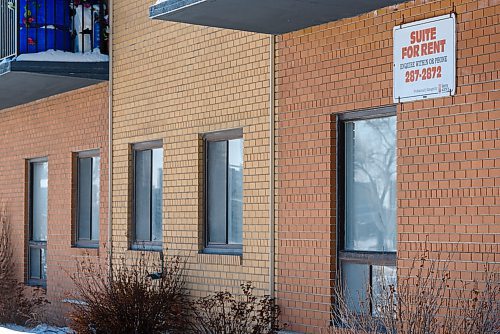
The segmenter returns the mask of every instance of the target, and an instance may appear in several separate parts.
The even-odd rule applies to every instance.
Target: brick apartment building
[[[67,294],[74,288],[69,276],[76,271],[77,262],[87,257],[92,261],[101,261],[106,266],[108,230],[108,113],[108,58],[97,50],[106,51],[105,43],[99,43],[95,26],[78,27],[79,13],[90,16],[91,10],[95,17],[87,22],[97,25],[100,5],[104,16],[104,3],[95,1],[92,9],[65,1],[16,1],[13,9],[2,0],[0,4],[0,120],[0,209],[5,212],[11,228],[16,275],[29,286],[41,286],[46,290],[49,303],[45,309],[50,320],[62,323],[72,297]],[[79,39],[71,37],[71,32],[77,33],[85,29],[91,34]],[[70,17],[71,9],[76,13]]]
[[[343,269],[342,281],[354,289],[363,284],[374,287],[380,274],[390,281],[408,274],[412,260],[425,241],[429,249],[451,259],[450,266],[454,279],[472,280],[485,264],[500,264],[500,77],[500,2],[496,0],[377,1],[358,3],[319,1],[313,4],[298,1],[292,6],[270,6],[267,0],[241,1],[235,8],[222,1],[163,1],[148,8],[152,3],[124,0],[113,2],[113,15],[110,134],[108,138],[107,84],[103,83],[0,111],[0,153],[8,160],[0,169],[0,201],[5,197],[18,241],[16,248],[20,277],[28,270],[30,212],[28,172],[33,158],[48,157],[48,185],[47,290],[52,299],[59,302],[68,282],[56,273],[84,251],[74,246],[75,153],[100,148],[100,225],[99,246],[92,254],[106,256],[108,199],[112,202],[111,237],[112,265],[120,265],[122,257],[131,258],[140,250],[186,257],[188,287],[193,297],[224,289],[237,293],[240,283],[252,280],[258,293],[275,295],[289,330],[316,334],[330,325],[333,287],[338,269]],[[454,39],[446,48],[456,48],[456,87],[452,96],[418,99],[394,99],[394,33],[412,23],[441,16],[454,21]],[[111,165],[111,196],[107,196],[107,166]],[[433,39],[432,29],[419,36],[420,40]],[[113,153],[108,162],[108,139]]]
[[[405,276],[423,243],[428,239],[428,248],[445,259],[449,257],[454,279],[472,280],[488,264],[500,262],[500,21],[500,1],[411,1],[400,5],[381,8],[366,14],[282,35],[276,39],[276,146],[278,257],[276,291],[286,318],[296,329],[313,332],[327,323],[332,300],[330,290],[335,268],[343,268],[348,280],[377,265],[397,267],[398,276]],[[456,92],[454,96],[400,103],[393,103],[393,26],[445,15],[456,13]],[[381,172],[374,162],[366,159],[356,165],[354,150],[372,149],[371,154],[380,155],[377,147],[384,147],[383,153],[389,151],[388,141],[397,158],[395,163],[381,156],[391,174],[389,182],[382,182],[394,192],[383,197],[380,183],[375,198],[384,198],[395,212],[385,218],[394,225],[381,230],[373,224],[354,226],[355,221],[348,216],[367,209],[371,200],[366,197],[368,181],[363,168],[369,168],[372,178],[380,178]],[[356,251],[382,251],[394,251],[392,259],[374,258],[356,261]],[[370,243],[380,232],[385,235],[384,242]],[[352,137],[356,124],[359,130],[359,144]],[[379,136],[374,133],[375,126],[383,130]],[[358,189],[352,182],[360,182]],[[397,225],[397,236],[392,234]]]
[[[122,122],[115,117],[113,129],[135,130],[130,124],[144,112],[140,134],[150,131],[140,140],[153,139],[156,129],[164,128],[163,144],[165,153],[170,145],[178,150],[164,155],[166,235],[165,246],[168,250],[191,249],[191,275],[196,290],[207,290],[202,281],[222,287],[238,283],[240,269],[223,263],[227,255],[211,252],[210,175],[210,148],[205,133],[230,128],[243,128],[243,232],[241,257],[243,268],[260,257],[258,285],[276,296],[289,329],[313,333],[330,326],[333,287],[338,269],[343,271],[342,281],[355,291],[366,284],[375,289],[379,275],[390,281],[408,275],[411,263],[423,245],[435,254],[451,259],[452,279],[473,280],[486,264],[499,264],[500,171],[499,158],[499,36],[500,3],[496,1],[460,1],[371,2],[370,7],[319,1],[313,5],[273,6],[266,1],[242,2],[233,7],[222,2],[164,1],[151,6],[150,15],[155,19],[253,32],[249,33],[171,23],[151,23],[124,13],[144,11],[127,5],[115,12],[117,42],[114,46],[124,54],[148,50],[149,57],[141,59],[134,76],[119,62],[116,77],[143,78],[141,86],[128,81],[134,92],[114,96],[114,116],[122,112],[120,98],[132,108]],[[456,49],[455,87],[438,87],[455,91],[443,97],[417,99],[393,98],[394,36],[397,30],[437,17],[453,24],[446,29],[450,37],[435,44],[435,27],[422,32],[423,54],[435,54]],[[262,142],[247,141],[253,131],[244,123],[227,124],[224,118],[213,118],[209,111],[229,116],[249,106],[246,92],[261,86],[251,101],[262,101]],[[262,198],[254,197],[255,167],[262,171]],[[155,120],[173,114],[186,122],[174,127]],[[207,253],[224,264],[217,268],[199,260]],[[262,248],[252,249],[255,228],[262,230]],[[129,30],[123,35],[118,22],[127,27],[137,27],[138,41]],[[251,155],[257,148],[264,155],[258,164]],[[212,33],[208,49],[198,38]],[[243,71],[261,69],[262,76],[253,77]],[[238,57],[251,56],[263,60],[254,64]],[[169,36],[176,29],[182,31],[180,40]],[[192,140],[178,134],[185,127]],[[253,38],[260,40],[261,48],[253,48]],[[179,86],[177,75],[181,69],[185,73]],[[416,49],[407,47],[403,59]],[[247,79],[241,87],[234,77]],[[114,220],[115,229],[126,224]],[[187,199],[199,204],[188,208]],[[185,231],[187,224],[194,227],[190,234]],[[224,53],[211,52],[211,47],[219,48]],[[277,35],[274,40],[259,33]],[[246,109],[247,118],[256,110]],[[432,72],[422,79],[436,78]],[[182,43],[192,39],[188,48]],[[242,40],[246,47],[239,53]],[[270,205],[270,217],[264,209]],[[442,65],[430,67],[441,71]],[[255,226],[253,217],[261,218]],[[270,151],[266,139],[272,140]]]

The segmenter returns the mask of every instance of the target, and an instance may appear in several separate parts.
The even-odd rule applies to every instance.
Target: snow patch
[[[19,55],[16,59],[18,61],[49,61],[72,62],[104,62],[109,61],[108,55],[101,54],[97,48],[93,52],[77,53],[68,52],[57,50],[48,50],[43,52],[35,53],[31,53]]]
[[[86,302],[75,299],[63,299],[62,302],[65,303],[73,304],[77,305],[81,305],[85,306],[88,305]]]
[[[65,328],[61,328],[49,326],[45,324],[40,325],[34,328],[28,328],[12,324],[9,324],[0,326],[0,334],[15,334],[22,333],[45,334],[75,334],[72,330],[66,327]]]
[[[198,0],[197,2],[193,3],[184,4],[179,8],[185,8],[190,7],[194,5],[196,5],[200,2],[205,1],[203,0]],[[157,5],[167,1],[170,1],[168,0],[157,0],[155,3],[155,5]],[[178,10],[177,8],[176,10]]]

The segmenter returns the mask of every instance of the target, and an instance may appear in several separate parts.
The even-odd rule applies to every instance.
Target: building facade
[[[73,285],[70,276],[76,271],[77,263],[86,258],[95,263],[102,261],[106,266],[107,250],[107,235],[108,200],[107,196],[108,164],[108,83],[102,83],[18,106],[1,110],[0,153],[3,158],[0,173],[0,200],[5,210],[11,229],[17,277],[28,285],[45,287],[47,294],[47,300],[51,303],[45,306],[49,320],[65,324],[64,314],[68,311]],[[92,211],[92,219],[84,216]],[[92,160],[92,167],[85,166]]]
[[[375,277],[375,267],[386,266],[386,280],[391,274],[387,267],[397,268],[398,278],[408,275],[413,260],[427,248],[433,256],[449,260],[453,279],[471,281],[489,264],[499,264],[499,194],[500,96],[498,35],[500,4],[496,1],[413,1],[402,4],[383,8],[355,17],[325,24],[279,36],[276,48],[276,123],[277,223],[279,231],[277,241],[277,296],[283,308],[283,318],[299,331],[315,332],[329,322],[332,299],[331,289],[337,268],[358,276],[369,269]],[[448,14],[456,13],[456,95],[403,103],[393,103],[393,28],[398,25]],[[352,253],[358,251],[394,252],[397,258],[383,260],[374,258],[353,262]],[[381,230],[367,212],[382,212],[385,227]],[[396,165],[379,152],[380,146],[396,158]],[[371,153],[384,165],[383,169],[367,158]],[[373,195],[366,187],[376,184]],[[377,127],[384,136],[375,135]],[[393,193],[382,193],[388,187]],[[372,203],[374,197],[383,203]],[[381,233],[386,237],[376,242]],[[360,141],[352,138],[355,132]]]
[[[5,202],[14,231],[18,276],[47,288],[52,315],[65,313],[65,292],[72,288],[68,277],[78,259],[90,252],[91,258],[104,260],[111,253],[110,266],[118,266],[144,252],[156,257],[161,253],[186,259],[186,283],[192,297],[197,297],[225,289],[238,294],[241,283],[252,281],[258,294],[275,296],[290,331],[319,334],[330,326],[335,284],[343,284],[358,292],[364,285],[376,290],[381,279],[391,282],[409,276],[415,258],[427,249],[432,257],[448,260],[452,280],[471,282],[489,265],[495,271],[500,263],[500,70],[500,4],[498,0],[375,1],[359,6],[330,1],[290,8],[269,5],[267,0],[242,1],[238,12],[221,2],[167,0],[151,6],[134,0],[113,2],[112,68],[110,84],[99,84],[0,110],[0,153],[5,160],[0,169],[0,201]],[[455,17],[456,89],[450,96],[406,102],[394,101],[394,27],[440,16]],[[97,191],[99,199],[79,211],[81,198],[94,199]],[[432,29],[418,38],[432,38]],[[38,258],[38,273],[31,259]],[[100,171],[93,170],[98,158]],[[36,204],[38,196],[46,201]]]
[[[73,298],[71,294],[74,289],[70,276],[76,272],[78,263],[87,259],[92,263],[100,263],[107,269],[108,249],[108,164],[109,118],[107,22],[108,9],[106,0],[82,2],[39,0],[0,1],[0,153],[3,158],[0,168],[0,206],[10,227],[16,278],[30,287],[42,287],[49,303],[43,307],[47,313],[39,316],[61,324],[66,323],[66,313]]]
[[[288,329],[304,332],[319,332],[331,325],[331,309],[334,304],[333,287],[341,282],[358,293],[363,285],[376,290],[379,279],[391,282],[409,275],[413,262],[424,250],[428,250],[431,258],[448,259],[452,280],[470,281],[478,277],[485,267],[498,265],[498,208],[498,121],[498,1],[413,1],[401,3],[373,4],[374,8],[363,7],[353,14],[325,19],[332,12],[323,1],[315,5],[318,11],[305,8],[295,17],[283,8],[276,12],[265,2],[252,3],[253,9],[241,17],[225,4],[194,3],[185,8],[172,1],[152,5],[150,15],[154,19],[272,34],[276,34],[276,45],[271,38],[271,89],[266,92],[275,104],[271,106],[275,133],[270,165],[274,168],[268,197],[275,237],[269,258],[274,265],[269,282],[282,310],[282,320],[289,325]],[[450,96],[402,103],[393,99],[394,28],[409,23],[446,15],[454,17],[456,45],[449,43],[449,48],[456,48],[456,91]],[[289,14],[288,21],[272,20]],[[433,47],[431,53],[438,53],[440,46]],[[169,29],[157,26],[164,33]],[[318,24],[319,18],[328,23]]]

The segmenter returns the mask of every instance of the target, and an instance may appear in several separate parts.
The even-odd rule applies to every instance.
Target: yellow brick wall
[[[251,279],[262,294],[268,289],[269,245],[268,220],[269,98],[269,36],[152,20],[148,18],[148,7],[152,3],[132,0],[122,0],[114,4],[113,79],[113,248],[115,265],[123,255],[129,258],[133,256],[133,251],[128,250],[131,219],[131,158],[130,143],[162,139],[164,152],[163,173],[163,247],[170,254],[177,254],[186,257],[188,285],[193,295],[203,295],[208,291],[227,289],[234,292],[239,290],[240,283]],[[204,226],[203,207],[203,144],[201,134],[214,131],[242,127],[244,143],[243,255],[241,259],[235,256],[198,254],[203,245]]]

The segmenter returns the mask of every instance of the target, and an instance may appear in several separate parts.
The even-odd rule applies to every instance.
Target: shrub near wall
[[[76,273],[71,275],[77,291],[71,297],[77,300],[70,315],[72,321],[71,326],[76,332],[89,334],[102,333],[116,334],[125,333],[183,333],[191,329],[191,319],[190,314],[191,306],[185,286],[183,273],[184,265],[177,257],[165,262],[159,262],[149,254],[140,253],[134,255],[133,259],[126,262],[123,258],[121,264],[113,269],[110,283],[108,275],[109,271],[105,265],[94,264],[88,257],[78,263]]]
[[[495,265],[486,266],[481,274],[481,279],[470,282],[453,282],[450,278],[449,259],[439,259],[439,254],[432,254],[432,260],[429,251],[424,251],[418,259],[414,259],[409,277],[401,278],[397,285],[392,285],[387,282],[381,282],[382,288],[375,298],[369,285],[364,287],[364,292],[348,291],[339,279],[333,290],[334,303],[332,307],[332,315],[333,325],[329,333],[345,333],[374,334],[378,333],[403,334],[496,334],[500,332],[500,273]],[[351,303],[357,304],[360,309],[354,310]],[[362,295],[369,296],[361,299]]]
[[[36,325],[43,317],[43,306],[47,303],[44,290],[37,288],[29,290],[22,282],[18,281],[15,275],[15,265],[13,261],[13,256],[11,234],[9,222],[5,204],[0,209],[0,311],[0,324],[5,323],[13,323],[21,325]]]
[[[71,296],[75,301],[70,315],[72,322],[71,327],[78,333],[94,334],[99,333],[136,333],[140,334],[159,333],[227,334],[275,334],[280,328],[279,315],[280,311],[274,300],[268,296],[258,297],[253,294],[252,282],[241,283],[242,295],[236,296],[227,291],[221,291],[203,298],[190,299],[185,287],[184,272],[185,263],[175,256],[164,263],[162,252],[159,261],[149,253],[136,253],[133,261],[122,259],[121,265],[114,269],[109,283],[109,271],[104,264],[95,264],[88,257],[77,264],[78,271],[71,275],[77,290]]]

